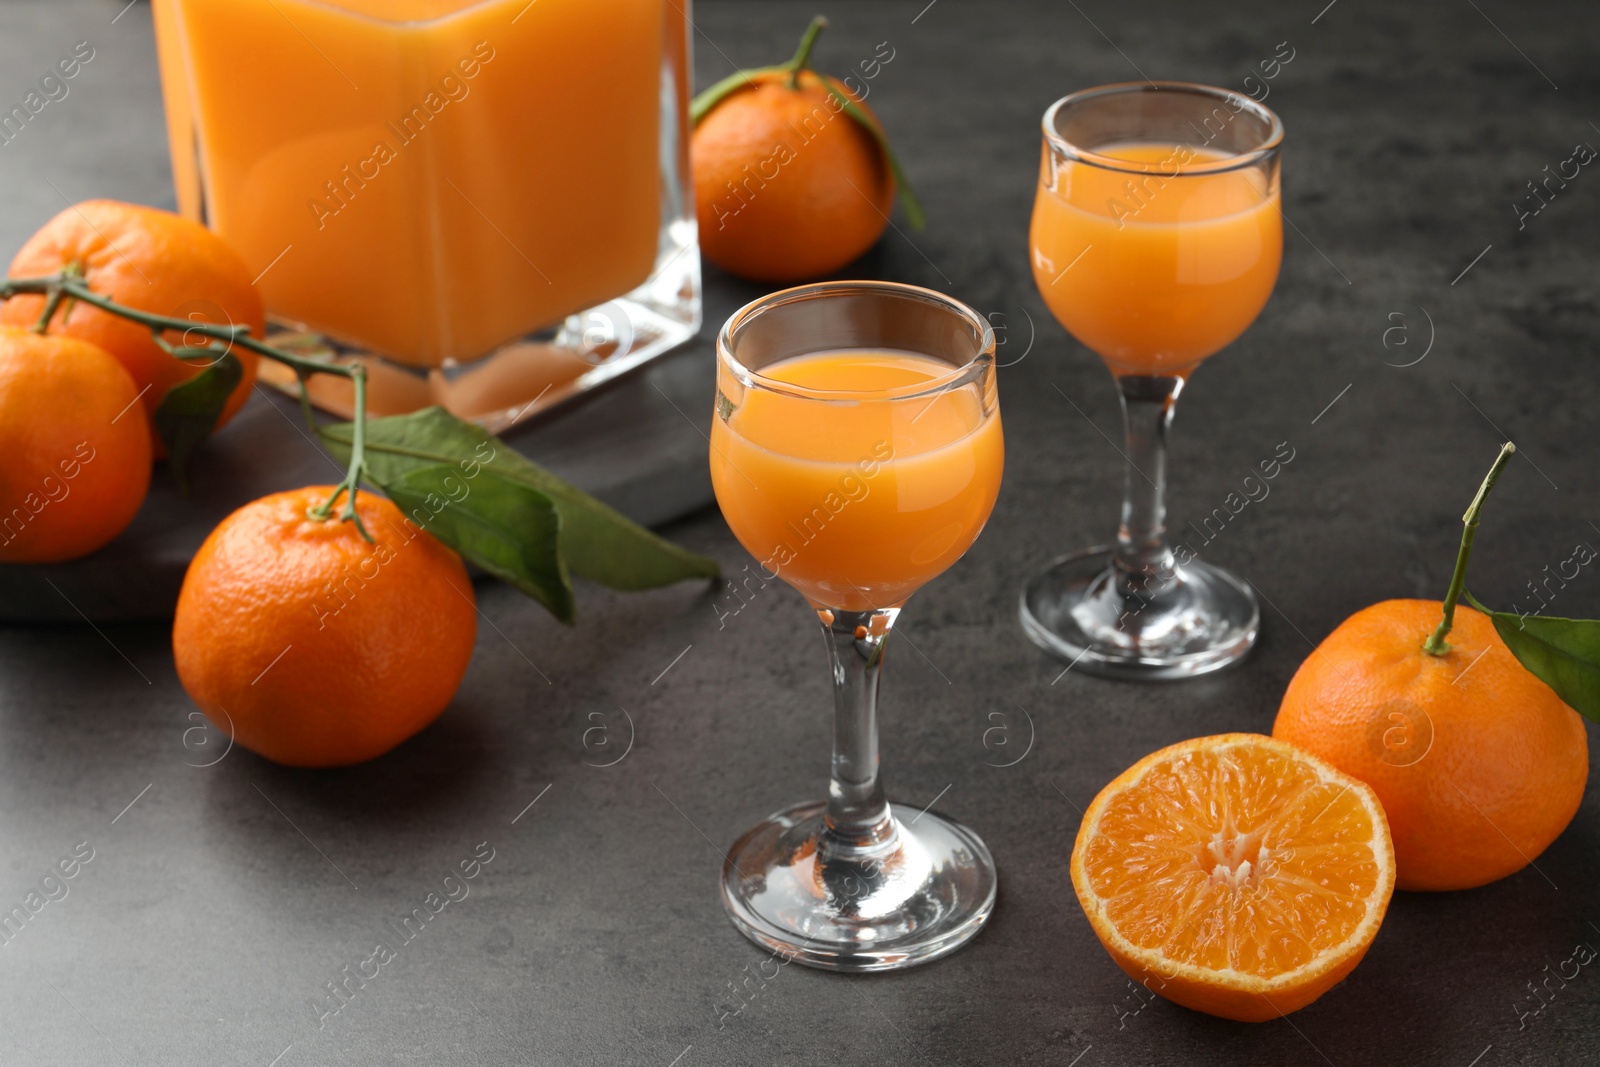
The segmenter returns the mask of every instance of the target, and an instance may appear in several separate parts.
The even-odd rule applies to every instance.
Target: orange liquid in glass
[[[954,563],[977,538],[995,502],[1003,470],[1003,444],[998,411],[984,415],[985,401],[971,384],[930,398],[886,399],[869,396],[820,402],[750,388],[729,414],[713,418],[710,457],[712,481],[721,510],[737,538],[771,576],[775,572],[817,606],[851,610],[892,607]],[[761,368],[762,377],[808,389],[868,394],[890,389],[902,396],[951,373],[950,364],[905,352],[846,351],[796,357]]]
[[[208,223],[236,246],[259,279],[272,314],[420,367],[479,356],[514,338],[619,295],[647,279],[656,257],[660,214],[659,124],[665,9],[660,0],[155,0],[154,11],[180,211]]]
[[[1035,203],[1030,239],[1034,277],[1048,307],[1064,327],[1119,374],[1182,374],[1235,339],[1256,319],[1274,287],[1281,259],[1282,231],[1278,188],[1253,167],[1212,174],[1190,172],[1195,165],[1227,159],[1226,153],[1164,144],[1126,143],[1097,148],[1097,153],[1148,167],[1148,174],[1131,174],[1077,162],[1060,162],[1051,186],[1046,153],[1044,182]]]

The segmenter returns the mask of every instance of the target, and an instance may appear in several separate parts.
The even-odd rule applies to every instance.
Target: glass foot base
[[[1256,642],[1260,618],[1256,595],[1246,582],[1222,569],[1197,560],[1178,568],[1175,577],[1148,599],[1122,593],[1112,567],[1113,549],[1100,546],[1059,558],[1028,582],[1021,595],[1020,616],[1025,633],[1039,647],[1072,663],[1075,669],[1101,676],[1147,680],[1188,678],[1222,669],[1243,658]]]
[[[894,830],[885,843],[869,850],[835,854],[823,832],[824,803],[812,802],[781,811],[747,832],[729,851],[722,882],[723,900],[736,927],[755,943],[810,967],[853,973],[902,969],[946,956],[975,937],[991,914],[996,894],[996,870],[988,849],[972,831],[933,812],[891,803]]]

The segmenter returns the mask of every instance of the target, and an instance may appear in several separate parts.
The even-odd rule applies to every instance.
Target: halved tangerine
[[[1242,1022],[1271,1020],[1309,1004],[1348,974],[1365,954],[1381,923],[1395,884],[1394,854],[1384,811],[1371,788],[1295,746],[1256,734],[1225,734],[1182,742],[1148,755],[1103,788],[1084,816],[1072,855],[1071,876],[1085,914],[1114,961],[1131,977],[1178,1004]]]

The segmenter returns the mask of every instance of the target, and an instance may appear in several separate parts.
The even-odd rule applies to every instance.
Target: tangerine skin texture
[[[819,75],[803,71],[797,91],[787,88],[787,72],[763,74],[716,105],[694,130],[691,148],[701,247],[707,258],[727,271],[751,280],[782,283],[817,277],[839,269],[864,254],[885,230],[895,197],[894,179],[873,136],[834,104]],[[834,90],[866,109],[838,80],[828,79]]]
[[[41,336],[15,327],[0,326],[0,517],[0,563],[49,563],[79,558],[105,545],[130,524],[145,498],[151,473],[151,439],[136,409],[137,389],[124,368],[102,348],[70,338]]]
[[[13,278],[49,275],[74,262],[81,263],[90,289],[140,311],[202,321],[249,326],[256,339],[265,335],[263,302],[242,259],[223,239],[200,224],[170,212],[109,200],[89,200],[63,210],[30,238],[17,253],[8,270]],[[168,389],[201,373],[203,366],[187,364],[166,353],[154,341],[149,327],[82,304],[57,312],[49,331],[98,344],[122,363],[141,390],[157,457],[166,455],[152,420]],[[236,345],[231,351],[245,371],[217,420],[220,428],[247,400],[256,374],[258,355]],[[44,296],[28,294],[0,304],[0,323],[30,327],[43,311]],[[185,339],[175,330],[164,335],[170,343],[181,344]],[[198,346],[207,340],[197,335],[188,339]]]
[[[1431,657],[1420,647],[1441,619],[1441,601],[1392,599],[1369,607],[1348,618],[1305,660],[1290,683],[1274,725],[1272,736],[1298,745],[1373,786],[1388,816],[1397,856],[1397,887],[1408,890],[1451,890],[1479,886],[1514,873],[1533,861],[1567,826],[1581,802],[1588,773],[1587,734],[1581,717],[1515,659],[1486,616],[1462,604],[1456,610],[1448,654]]]
[[[318,485],[271,495],[246,505],[225,519],[204,542],[187,571],[176,611],[173,644],[178,674],[187,692],[208,718],[242,745],[275,762],[298,767],[337,767],[363,762],[384,753],[429,725],[451,701],[467,668],[476,638],[476,605],[471,583],[459,556],[413,524],[408,525],[396,505],[367,491],[358,495],[358,512],[376,543],[368,544],[349,521],[308,519],[306,511],[327,499],[333,487]]]

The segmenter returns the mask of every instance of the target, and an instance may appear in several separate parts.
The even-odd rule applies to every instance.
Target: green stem
[[[795,55],[785,67],[789,73],[787,84],[789,89],[794,90],[799,88],[799,75],[807,66],[811,52],[821,31],[828,26],[828,21],[824,16],[818,15],[812,21],[805,32]]]
[[[64,290],[59,287],[54,287],[48,291],[42,313],[32,328],[33,332],[41,335],[46,333],[50,322],[57,312],[67,295]]]
[[[249,335],[249,327],[244,325],[222,325],[158,315],[123,305],[108,297],[93,292],[83,280],[62,273],[35,278],[7,279],[0,283],[0,301],[22,294],[44,294],[48,297],[53,290],[112,314],[144,325],[157,334],[170,330],[182,333],[193,333],[238,345],[297,370],[309,373],[329,373],[351,378],[350,368],[295,356],[266,344]]]
[[[231,338],[235,343],[266,358],[272,359],[304,374],[327,373],[354,379],[354,365],[344,366],[296,356],[258,340],[246,333]],[[247,331],[249,327],[235,327]],[[200,329],[192,324],[191,329]]]
[[[292,368],[301,379],[303,393],[305,376],[318,373],[333,374],[351,379],[355,389],[354,426],[351,461],[345,478],[328,501],[311,512],[319,521],[331,517],[331,509],[341,495],[349,494],[339,519],[353,522],[365,540],[372,540],[355,511],[355,498],[364,467],[364,435],[366,411],[366,378],[363,364],[339,365],[298,357],[252,337],[247,325],[222,325],[169,317],[131,308],[92,290],[75,263],[52,275],[26,278],[8,278],[0,282],[0,301],[22,294],[43,294],[46,299],[45,310],[34,329],[41,333],[63,300],[77,300],[149,328],[156,343],[176,358],[187,360],[197,358],[202,351],[227,351],[227,347],[203,349],[190,346],[177,350],[161,335],[170,330],[182,335],[197,334],[229,346],[236,345]]]
[[[63,303],[70,298],[61,284],[48,285],[46,291],[46,299],[41,315],[32,328],[33,333],[42,335],[47,332],[49,324]],[[66,276],[76,278],[82,277],[82,269],[79,263],[74,260],[61,273]]]
[[[1499,453],[1463,517],[1464,528],[1453,574],[1443,605],[1443,616],[1439,625],[1423,644],[1423,651],[1434,656],[1442,656],[1452,649],[1445,639],[1452,629],[1455,609],[1464,588],[1466,572],[1479,522],[1479,515],[1489,493],[1492,489],[1509,459],[1516,451],[1514,444],[1508,441]]]
[[[314,435],[318,433],[318,428],[313,413],[307,385],[308,375],[304,372],[297,372],[298,398],[300,408],[307,427]]]
[[[356,510],[356,499],[359,481],[364,468],[366,391],[366,372],[363,364],[355,363],[350,368],[354,388],[356,417],[353,421],[350,464],[345,478],[324,503],[308,510],[308,516],[319,521],[324,521],[330,517],[333,506],[344,495],[345,505],[339,516],[342,521],[351,521],[366,540],[372,541]]]

